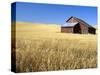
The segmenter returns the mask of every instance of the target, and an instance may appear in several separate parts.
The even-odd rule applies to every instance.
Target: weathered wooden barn
[[[61,32],[66,33],[73,33],[86,34],[90,34],[88,33],[93,34],[97,33],[96,32],[96,29],[93,27],[89,25],[89,24],[82,20],[78,18],[71,16],[73,17],[70,17],[67,21],[66,19],[66,24],[62,25],[61,28]]]

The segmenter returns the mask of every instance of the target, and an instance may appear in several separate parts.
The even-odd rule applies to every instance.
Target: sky
[[[14,5],[16,4],[16,11],[16,15],[12,15],[12,16],[16,16],[16,21],[19,22],[27,22],[38,23],[53,24],[59,24],[59,25],[67,23],[65,21],[72,16],[79,18],[83,20],[89,24],[92,25],[97,25],[97,7],[81,6],[68,5],[54,4],[48,4],[34,3],[18,2],[11,4]],[[12,6],[13,9],[15,9],[15,7]],[[14,10],[13,11],[14,13]]]

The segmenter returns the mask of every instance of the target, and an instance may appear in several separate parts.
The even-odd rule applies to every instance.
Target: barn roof
[[[77,22],[73,23],[67,23],[62,25],[62,27],[72,27],[77,24],[79,23]]]
[[[88,26],[89,27],[93,27],[84,21],[78,18],[74,17],[76,19],[80,22]]]
[[[84,21],[76,17],[71,16],[66,22],[67,22],[72,18],[76,19],[77,20],[82,23],[88,27],[91,27],[95,29],[95,28],[90,25]]]

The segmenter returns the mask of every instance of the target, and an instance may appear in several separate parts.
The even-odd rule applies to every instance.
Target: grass
[[[96,68],[97,66],[97,44],[96,35],[84,34],[75,34],[61,33],[60,31],[60,27],[56,25],[35,24],[27,23],[17,22],[16,27],[16,49],[14,47],[13,50],[16,50],[16,68],[16,72],[28,72],[35,71],[33,72],[40,71],[46,71],[61,70],[74,69],[91,68]],[[12,33],[14,32],[12,29]]]

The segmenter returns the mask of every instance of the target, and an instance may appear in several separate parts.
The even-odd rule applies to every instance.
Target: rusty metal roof
[[[62,27],[72,27],[76,25],[77,24],[79,23],[77,22],[73,23],[67,23],[62,25]]]

